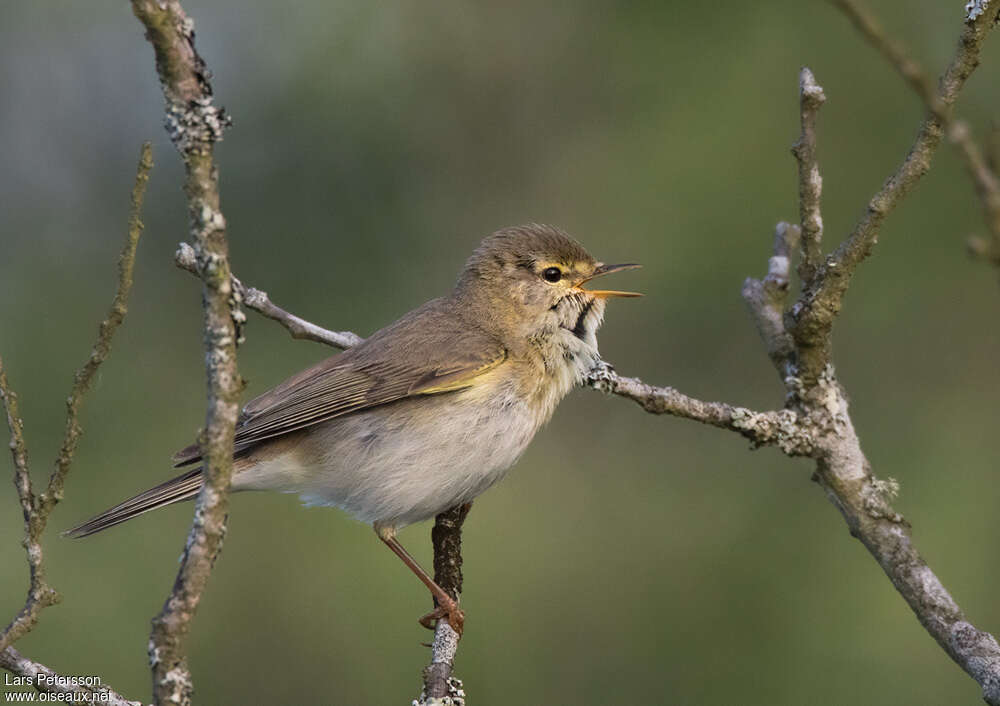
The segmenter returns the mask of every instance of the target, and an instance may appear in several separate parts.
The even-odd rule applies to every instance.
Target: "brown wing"
[[[416,395],[447,393],[467,387],[474,378],[496,367],[506,359],[506,351],[498,341],[478,329],[471,329],[451,314],[443,300],[434,300],[373,335],[363,343],[301,372],[251,401],[244,407],[236,428],[235,452],[243,451],[267,439],[282,435],[337,417]],[[200,460],[198,445],[192,445],[177,453],[173,458],[179,467]]]

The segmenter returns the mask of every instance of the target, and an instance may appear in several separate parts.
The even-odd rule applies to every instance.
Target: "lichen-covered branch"
[[[67,419],[64,437],[46,491],[38,495],[34,492],[30,475],[23,421],[19,412],[16,395],[10,387],[3,361],[0,359],[0,392],[10,433],[14,470],[14,483],[22,510],[25,531],[24,542],[29,568],[29,588],[25,604],[0,635],[0,666],[34,663],[20,657],[12,662],[7,656],[16,654],[9,646],[34,628],[43,609],[60,601],[60,596],[46,581],[42,537],[54,506],[61,500],[65,478],[71,466],[82,430],[77,419],[83,400],[99,367],[109,355],[112,340],[126,313],[138,243],[142,232],[141,211],[152,162],[151,144],[145,143],[142,147],[133,189],[126,238],[119,258],[117,288],[107,318],[100,324],[97,338],[87,361],[77,373],[67,403]]]
[[[22,509],[25,531],[24,543],[29,567],[29,588],[25,604],[0,636],[0,651],[12,644],[35,626],[43,609],[60,601],[59,595],[46,581],[41,535],[44,525],[40,517],[38,496],[33,492],[29,470],[27,450],[16,394],[10,386],[2,359],[0,359],[0,396],[4,404],[7,423],[11,435],[10,448],[12,453],[14,469],[14,483]]]
[[[832,327],[853,274],[859,265],[873,250],[885,218],[912,189],[929,169],[931,160],[943,137],[944,123],[941,115],[931,112],[925,118],[904,161],[870,200],[864,212],[850,234],[821,266],[812,282],[804,282],[805,292],[800,302],[791,311],[794,324],[790,329],[800,351],[800,376],[809,384],[817,379],[830,357]],[[956,53],[940,79],[936,95],[945,117],[949,115],[952,107],[966,81],[979,63],[980,50],[996,18],[998,7],[990,6],[983,12],[964,22]]]
[[[773,253],[768,262],[768,271],[763,280],[749,278],[745,280],[741,294],[747,304],[768,354],[782,381],[795,373],[795,359],[794,342],[785,327],[784,318],[790,283],[790,271],[792,258],[800,243],[801,227],[783,222],[776,225]]]
[[[808,283],[813,281],[822,255],[821,247],[823,228],[821,208],[822,180],[816,154],[816,122],[819,111],[826,99],[822,87],[817,84],[812,73],[806,66],[800,70],[800,113],[801,133],[799,138],[793,145],[792,150],[798,164],[798,175],[802,254],[799,272],[802,281]]]
[[[239,293],[245,306],[279,323],[288,330],[293,338],[312,341],[343,349],[352,347],[363,341],[361,337],[351,332],[338,332],[325,329],[290,313],[273,303],[266,292],[252,287],[246,287],[237,277],[232,276],[232,285],[235,291]],[[186,243],[181,243],[175,255],[175,261],[178,266],[197,275],[196,261],[194,249]]]
[[[734,431],[751,440],[755,446],[777,445],[792,455],[805,455],[809,453],[810,443],[809,437],[798,433],[795,412],[787,410],[760,412],[720,402],[708,402],[690,397],[671,387],[655,387],[638,379],[618,375],[611,366],[601,363],[589,372],[586,382],[588,386],[601,391],[631,399],[650,413],[671,415]]]
[[[109,704],[113,706],[142,706],[142,702],[129,700],[105,684],[90,685],[77,679],[59,674],[42,664],[25,657],[12,647],[0,651],[0,667],[22,677],[30,677],[34,688],[38,691],[51,694],[67,695],[67,698],[57,699],[62,702],[77,703]]]
[[[236,348],[242,314],[239,310],[239,294],[232,286],[225,221],[220,206],[217,170],[213,160],[214,145],[229,122],[223,111],[214,106],[206,66],[195,49],[193,23],[176,0],[132,0],[132,10],[146,29],[146,36],[154,49],[157,68],[166,103],[166,127],[186,166],[185,186],[197,272],[202,281],[207,384],[207,409],[205,426],[200,436],[204,482],[196,502],[194,517],[174,587],[159,615],[154,618],[148,652],[153,672],[153,696],[155,704],[191,704],[192,685],[184,643],[225,535],[229,491],[231,483],[233,442],[242,385],[236,366]]]

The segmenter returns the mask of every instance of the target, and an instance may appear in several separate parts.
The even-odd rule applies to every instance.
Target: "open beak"
[[[578,283],[577,287],[591,295],[599,298],[618,297],[639,297],[644,296],[640,293],[623,291],[607,290],[591,290],[583,289],[582,285],[594,278],[615,272],[638,268],[643,265],[632,263],[609,265],[601,264],[597,267],[592,275],[586,279]]]

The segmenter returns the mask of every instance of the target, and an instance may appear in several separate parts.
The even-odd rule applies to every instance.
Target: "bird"
[[[232,491],[267,490],[298,494],[305,504],[339,507],[367,524],[430,590],[438,607],[419,621],[430,628],[443,617],[461,635],[465,615],[453,598],[440,588],[397,540],[397,530],[473,500],[497,482],[512,467],[564,397],[600,362],[596,334],[603,321],[607,298],[642,296],[634,292],[586,289],[583,285],[597,277],[637,267],[635,263],[608,265],[598,261],[579,243],[556,226],[531,224],[499,230],[485,238],[468,259],[452,291],[417,308],[355,346],[302,371],[245,404],[236,423]],[[115,506],[63,533],[74,538],[86,537],[157,508],[196,497],[202,485],[201,450],[195,443],[174,454],[175,467],[194,466],[188,471]]]

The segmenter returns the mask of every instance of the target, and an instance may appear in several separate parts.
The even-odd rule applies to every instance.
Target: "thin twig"
[[[886,35],[872,14],[854,0],[831,0],[833,4],[843,10],[868,41],[879,50],[921,98],[927,108],[942,124],[949,126],[948,137],[956,146],[974,182],[983,206],[985,220],[991,238],[970,237],[967,242],[970,253],[1000,266],[1000,180],[992,153],[996,143],[997,131],[992,130],[990,155],[986,156],[973,139],[968,127],[961,121],[952,122],[950,112],[937,94],[929,75],[916,61],[910,58],[902,47]],[[985,3],[980,7],[970,2],[966,9],[972,19],[985,11]]]
[[[820,267],[811,283],[804,283],[803,295],[791,311],[795,324],[791,331],[799,349],[799,375],[807,385],[812,385],[822,372],[830,357],[831,335],[833,323],[841,308],[844,295],[857,266],[872,252],[885,218],[916,185],[929,168],[931,159],[941,141],[944,122],[940,116],[932,112],[927,115],[906,158],[869,202],[865,211],[849,236]],[[996,18],[995,7],[964,22],[956,54],[940,79],[937,95],[945,116],[950,115],[951,108],[963,86],[978,64],[981,47]]]
[[[23,432],[23,423],[18,407],[17,396],[10,387],[3,364],[0,359],[0,397],[3,401],[11,437],[10,445],[14,466],[14,483],[22,509],[25,531],[24,543],[29,567],[29,587],[25,604],[0,636],[0,652],[29,632],[36,624],[43,609],[58,602],[60,598],[57,592],[49,586],[46,580],[41,541],[41,524],[39,519],[38,500],[32,489],[26,445]]]
[[[943,123],[947,120],[946,108],[937,94],[932,79],[919,63],[910,57],[903,46],[888,36],[872,13],[854,0],[831,0],[832,4],[844,13],[873,48],[880,52],[893,67],[923,100],[927,108]]]
[[[66,695],[71,698],[62,698],[57,701],[77,703],[109,704],[113,706],[143,706],[141,701],[131,701],[100,681],[95,685],[87,685],[86,680],[79,677],[69,677],[59,674],[42,664],[25,657],[12,647],[0,651],[0,667],[22,677],[30,679],[30,685],[38,691],[51,694]]]
[[[185,186],[198,273],[203,282],[204,340],[206,353],[207,407],[205,427],[200,437],[204,483],[196,501],[194,517],[175,584],[161,612],[154,619],[148,650],[153,673],[153,703],[166,704],[190,705],[193,687],[186,657],[185,640],[224,539],[232,468],[233,443],[242,385],[236,366],[236,348],[242,314],[239,310],[239,293],[232,288],[225,220],[220,208],[217,170],[213,159],[214,145],[229,122],[225,113],[213,105],[207,67],[195,49],[193,23],[176,0],[132,0],[133,12],[145,28],[156,57],[156,64],[166,103],[166,127],[184,161],[186,174]]]
[[[86,363],[75,375],[74,383],[67,401],[67,417],[65,434],[47,490],[39,496],[33,492],[23,434],[23,422],[19,415],[16,396],[10,389],[3,366],[0,360],[0,395],[5,405],[15,469],[15,482],[24,517],[26,550],[29,564],[30,580],[28,595],[24,606],[0,636],[0,652],[35,627],[41,610],[60,601],[58,593],[48,585],[45,575],[41,538],[53,509],[61,498],[66,475],[70,468],[82,430],[77,419],[83,400],[99,367],[109,355],[112,339],[126,313],[138,243],[142,232],[141,211],[152,162],[151,144],[147,142],[142,147],[131,197],[127,234],[119,259],[117,289],[107,317],[100,325],[97,339]]]
[[[309,340],[342,349],[353,347],[363,341],[361,337],[349,331],[339,332],[325,329],[290,313],[273,303],[266,292],[252,287],[246,287],[234,274],[232,281],[234,290],[240,293],[245,306],[279,323],[286,328],[294,339]],[[182,268],[197,275],[196,259],[193,248],[186,243],[181,243],[175,254],[175,263]]]
[[[86,363],[76,374],[70,394],[66,402],[67,417],[63,441],[46,491],[41,495],[41,508],[46,519],[50,509],[61,499],[66,476],[69,471],[82,431],[78,419],[83,399],[89,389],[99,367],[108,358],[112,338],[123,321],[127,311],[127,301],[132,286],[137,248],[143,228],[141,213],[150,171],[153,165],[151,143],[145,142],[142,147],[136,179],[131,198],[126,242],[119,258],[117,290],[106,319],[100,323],[98,338]]]
[[[956,145],[976,188],[977,193],[982,204],[984,219],[990,234],[989,239],[973,237],[969,240],[969,249],[975,255],[986,259],[996,265],[1000,265],[1000,180],[989,160],[972,137],[968,127],[963,121],[956,121],[949,127],[949,139]]]
[[[800,70],[800,113],[801,135],[791,148],[798,165],[798,174],[802,255],[799,271],[800,279],[805,283],[812,282],[822,257],[821,247],[823,231],[823,221],[821,211],[822,180],[816,154],[816,122],[819,111],[826,99],[822,87],[817,84],[812,73],[806,66]]]

